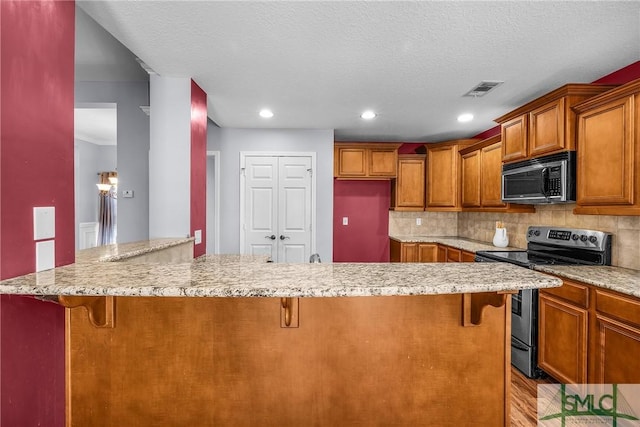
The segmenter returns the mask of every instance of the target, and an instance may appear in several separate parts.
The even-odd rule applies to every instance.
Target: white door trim
[[[245,252],[245,222],[244,224],[245,212],[244,204],[245,198],[245,176],[244,172],[246,165],[246,157],[311,157],[311,163],[312,172],[311,181],[311,189],[312,193],[311,198],[311,254],[317,253],[316,246],[316,200],[317,196],[316,179],[317,173],[316,156],[316,152],[278,152],[248,151],[240,151],[240,196],[239,200],[240,204],[240,234],[239,232],[240,240],[239,244],[241,254]]]
[[[208,158],[213,156],[214,162],[214,196],[215,194],[214,203],[214,254],[220,254],[220,151],[207,151],[206,154]]]

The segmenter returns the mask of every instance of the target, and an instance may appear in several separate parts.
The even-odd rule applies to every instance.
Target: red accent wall
[[[593,82],[599,84],[622,84],[627,83],[633,80],[640,78],[640,61],[638,61],[605,76]]]
[[[360,181],[334,180],[334,197],[333,240],[334,244],[333,257],[333,262],[389,262],[388,214],[390,199],[390,181]],[[342,225],[342,217],[348,217],[350,223],[346,226]]]
[[[207,136],[207,104],[206,93],[191,79],[191,163],[190,198],[191,202],[190,221],[191,235],[193,236],[196,230],[201,230],[202,236],[202,243],[194,246],[194,258],[206,254],[206,158]]]
[[[2,204],[0,220],[0,278],[9,278],[33,272],[35,268],[35,244],[33,240],[33,206],[54,206],[56,210],[56,266],[73,263],[75,258],[74,209],[74,31],[75,2],[62,1],[1,1],[1,60],[0,197]]]
[[[0,278],[8,278],[35,271],[35,249],[32,208],[38,206],[54,206],[56,210],[55,241],[57,266],[74,263],[75,253],[74,240],[74,74],[75,1],[18,1],[2,0],[0,6],[0,173]],[[64,309],[58,305],[42,302],[29,297],[1,295],[0,303],[0,426],[40,426],[62,427],[65,421],[64,368]]]

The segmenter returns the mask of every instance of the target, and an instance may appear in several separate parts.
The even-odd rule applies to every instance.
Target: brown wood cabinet
[[[425,207],[425,160],[426,156],[422,154],[411,154],[407,155],[398,155],[397,178],[392,181],[391,192],[391,209],[399,211],[423,211]]]
[[[511,204],[503,203],[501,199],[501,172],[502,168],[501,145],[501,136],[497,135],[460,150],[461,160],[461,205],[463,211],[508,212],[535,212],[535,208],[530,205]]]
[[[586,99],[602,93],[615,87],[608,85],[578,84],[567,84],[512,111],[494,120],[501,125],[502,143],[502,162],[511,162],[568,150],[576,150],[575,131],[575,115],[571,107]]]
[[[540,324],[539,337],[538,362],[539,366],[553,377],[565,383],[587,383],[587,341],[588,319],[587,308],[568,301],[560,296],[551,294],[540,290],[539,301],[539,320]],[[563,288],[568,288],[574,286],[571,282],[565,281]]]
[[[390,239],[390,262],[419,262],[423,263],[428,262],[437,262],[437,253],[438,245],[435,243],[418,243],[414,242],[406,243],[402,243],[394,239]]]
[[[640,352],[640,299],[590,285],[563,278],[563,286],[559,288],[541,289],[539,303],[539,341],[538,362],[540,367],[556,379],[566,383],[640,383],[640,360],[637,356]]]
[[[336,142],[334,145],[334,177],[342,179],[388,179],[395,178],[397,174],[397,153],[398,147],[402,144],[392,143],[354,143]]]
[[[577,154],[577,203],[574,214],[640,215],[640,79],[574,106],[577,116],[578,149]]]
[[[402,243],[394,239],[390,239],[390,262],[474,262],[475,258],[475,253],[444,245],[435,243],[422,243],[412,242]]]
[[[458,150],[479,141],[475,139],[466,139],[426,145],[427,151],[427,205],[426,210],[431,211],[460,211],[462,206],[460,193],[461,169],[461,159]]]
[[[475,262],[475,253],[471,252],[445,245],[439,244],[438,247],[438,262]]]

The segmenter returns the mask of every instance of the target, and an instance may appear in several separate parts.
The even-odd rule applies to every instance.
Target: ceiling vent
[[[482,81],[463,96],[476,97],[480,97],[486,95],[487,93],[503,83],[503,81]]]

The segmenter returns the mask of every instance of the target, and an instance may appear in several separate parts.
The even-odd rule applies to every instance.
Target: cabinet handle
[[[281,299],[281,305],[282,307],[285,311],[285,316],[284,320],[285,324],[287,327],[291,325],[292,313],[292,304],[293,306],[292,298],[288,297],[284,297],[282,298]]]
[[[271,235],[269,236],[265,236],[266,239],[275,240],[276,238],[276,236],[275,235]]]
[[[280,240],[290,239],[290,237],[288,236],[280,235]]]

